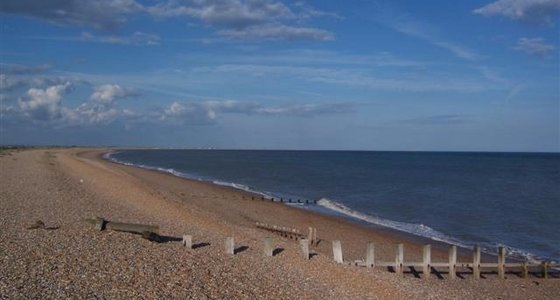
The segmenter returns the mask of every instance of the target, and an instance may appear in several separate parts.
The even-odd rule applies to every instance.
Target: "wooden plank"
[[[374,243],[370,241],[371,242],[367,242],[366,247],[366,266],[369,267],[375,267],[375,254]]]
[[[309,260],[309,240],[307,239],[301,239],[300,242],[300,244],[302,251],[303,256],[305,260]]]
[[[146,232],[159,233],[159,227],[157,226],[148,225],[140,224],[127,223],[111,222],[107,222],[105,225],[105,229],[124,232],[141,233]]]
[[[499,246],[501,247],[498,247],[498,267],[497,265],[498,272],[498,276],[500,279],[504,279],[505,277],[505,266],[504,266],[506,258],[505,257],[505,249],[503,246]]]
[[[449,249],[449,267],[448,265],[449,271],[449,279],[455,279],[456,277],[456,273],[457,253],[457,248],[455,245],[451,245]]]
[[[396,254],[394,268],[394,269],[397,274],[402,276],[403,275],[403,271],[404,251],[404,246],[403,244],[399,244],[397,245]]]
[[[431,245],[424,245],[423,250],[423,278],[427,281],[430,277],[431,270],[430,272],[431,266]]]
[[[313,229],[312,227],[308,227],[308,239],[311,245],[313,245]]]
[[[473,253],[473,266],[472,264],[473,272],[473,278],[476,280],[480,279],[480,267],[481,255],[481,251],[480,246],[476,245],[474,248]]]
[[[332,240],[333,251],[333,255],[335,262],[339,263],[343,263],[343,258],[341,244],[340,240],[334,240],[333,242]]]
[[[225,253],[227,254],[234,255],[234,238],[232,237],[226,237],[225,242]]]
[[[188,249],[192,249],[192,235],[183,235],[182,244],[184,246]]]
[[[548,279],[548,273],[549,263],[545,261],[544,263],[543,261],[542,267],[543,277],[544,279]]]

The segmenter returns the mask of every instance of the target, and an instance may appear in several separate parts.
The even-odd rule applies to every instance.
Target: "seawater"
[[[510,254],[535,259],[560,260],[560,163],[560,154],[522,153],[400,152],[320,151],[191,150],[121,150],[110,153],[109,158],[118,162],[164,171],[178,176],[212,182],[262,194],[266,196],[318,200],[318,207],[306,206],[306,208],[339,215],[366,223],[387,227],[417,235],[466,247],[478,244],[494,253],[497,245],[505,246]]]

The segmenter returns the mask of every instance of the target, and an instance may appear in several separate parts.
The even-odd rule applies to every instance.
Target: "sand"
[[[240,299],[399,299],[433,298],[450,299],[558,299],[560,295],[560,279],[522,279],[511,273],[503,281],[490,274],[485,280],[473,281],[467,273],[462,280],[433,279],[428,281],[416,278],[411,272],[403,278],[380,268],[370,269],[338,264],[332,260],[331,240],[341,239],[345,262],[365,258],[365,241],[375,241],[377,258],[386,261],[393,260],[396,243],[405,243],[405,260],[420,260],[422,242],[391,231],[364,227],[350,222],[277,203],[255,200],[247,193],[202,182],[192,181],[157,172],[112,163],[99,158],[104,149],[38,149],[10,153],[0,157],[0,298],[114,298],[137,297],[143,298]],[[83,219],[101,215],[107,220],[160,225],[162,235],[169,237],[168,243],[154,243],[133,234],[110,231],[98,231]],[[317,254],[307,261],[303,259],[297,242],[270,233],[255,227],[255,221],[301,229],[305,233],[308,226],[316,227],[321,243],[311,250]],[[273,235],[276,247],[283,250],[272,258],[263,256],[263,238]],[[237,248],[246,249],[233,256],[224,253],[224,238],[233,235]],[[180,238],[184,233],[192,235],[196,249],[188,250],[181,245]],[[446,261],[445,247],[435,245],[433,261]],[[51,230],[26,228],[41,219]]]

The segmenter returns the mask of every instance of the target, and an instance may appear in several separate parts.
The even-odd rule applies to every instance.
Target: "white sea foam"
[[[330,200],[326,198],[323,198],[317,201],[318,206],[319,205],[344,215],[370,223],[419,236],[463,247],[468,247],[468,245],[461,241],[448,236],[423,224],[415,224],[395,221],[372,216],[352,209],[338,202]]]
[[[322,198],[316,202],[318,205],[348,217],[354,218],[369,223],[389,228],[438,241],[459,246],[465,248],[470,248],[476,243],[467,242],[454,238],[423,224],[418,224],[395,221],[366,214],[352,209],[341,203],[326,198]],[[117,153],[117,151],[112,151],[104,154],[104,158],[117,163],[129,166],[134,166],[154,170],[171,174],[175,176],[202,181],[209,181],[217,185],[225,186],[252,193],[258,194],[268,199],[273,198],[269,194],[255,190],[248,186],[242,184],[217,180],[208,180],[178,171],[172,168],[163,168],[140,164],[136,164],[118,160],[112,155]],[[540,263],[542,260],[527,251],[501,244],[493,243],[480,243],[483,252],[494,254],[498,246],[504,246],[508,255],[519,258],[527,259],[531,263]],[[287,204],[296,206],[303,205],[303,203],[293,203]]]
[[[316,202],[319,205],[326,208],[346,216],[370,223],[419,236],[465,248],[470,248],[477,243],[464,241],[449,236],[432,228],[423,224],[417,224],[394,221],[369,215],[352,209],[341,203],[326,198],[322,198]],[[491,254],[495,254],[498,246],[504,246],[508,255],[520,259],[525,259],[530,263],[539,263],[543,260],[525,250],[516,248],[501,244],[493,243],[481,243],[480,245],[483,252]]]

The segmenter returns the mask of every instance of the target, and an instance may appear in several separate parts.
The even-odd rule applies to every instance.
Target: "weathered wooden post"
[[[232,237],[226,237],[225,242],[225,253],[227,254],[234,255],[234,238]]]
[[[301,239],[300,242],[301,247],[303,254],[304,259],[309,260],[309,240],[307,239]]]
[[[366,247],[366,267],[372,267],[372,269],[375,265],[375,260],[374,243],[370,241],[371,242],[367,242]]]
[[[192,235],[183,235],[183,239],[182,242],[183,246],[185,246],[188,250],[192,249]]]
[[[542,267],[542,271],[543,275],[542,275],[544,279],[548,279],[548,273],[549,263],[546,261],[544,261]]]
[[[473,278],[477,280],[480,279],[480,271],[481,253],[480,246],[476,245],[474,248],[473,253]]]
[[[457,253],[457,248],[455,245],[451,245],[449,249],[449,279],[455,279],[456,277],[456,273]]]
[[[332,240],[333,251],[333,255],[335,262],[339,263],[343,263],[343,259],[342,252],[341,244],[340,240],[334,240],[333,242]]]
[[[264,255],[268,257],[274,256],[273,255],[273,251],[274,243],[273,238],[269,237],[266,237],[264,240]]]
[[[103,218],[97,217],[95,219],[95,229],[101,231],[102,231],[104,226],[105,220]]]
[[[498,247],[498,262],[497,266],[498,272],[498,276],[500,279],[504,279],[505,277],[505,262],[506,258],[505,253],[505,249],[503,246],[499,246],[501,247]]]
[[[317,228],[313,228],[313,242],[316,247],[318,245],[317,232]]]
[[[308,239],[311,245],[313,245],[313,229],[312,227],[308,227]]]
[[[395,271],[397,274],[402,276],[403,274],[403,270],[404,250],[404,245],[402,244],[398,244],[397,246],[395,262],[395,266],[394,267]]]
[[[528,278],[528,262],[526,261],[524,261],[522,265],[522,275],[524,279]]]
[[[423,277],[426,281],[427,280],[430,278],[431,260],[431,245],[428,244],[423,247]]]

